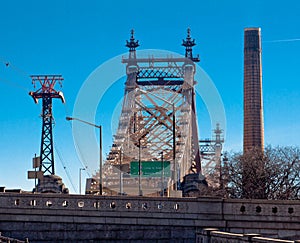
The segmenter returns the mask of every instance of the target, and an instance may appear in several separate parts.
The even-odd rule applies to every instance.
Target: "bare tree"
[[[221,184],[219,189],[207,190],[207,194],[214,195],[222,195],[223,197],[238,198],[267,199],[300,199],[300,149],[297,147],[279,147],[273,148],[269,145],[262,154],[260,149],[255,149],[242,153],[227,154],[223,160],[221,172]]]
[[[270,166],[268,168],[269,172],[268,173],[270,176],[267,185],[266,191],[269,199],[300,199],[300,176],[299,172],[300,166],[300,152],[299,148],[291,147],[278,147],[274,149],[266,149],[266,157],[268,157]]]

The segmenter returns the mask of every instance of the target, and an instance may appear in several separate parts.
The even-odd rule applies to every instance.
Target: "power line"
[[[68,169],[67,168],[65,163],[60,152],[59,151],[56,145],[56,143],[54,146],[57,154],[62,165],[67,176],[69,181],[71,184],[74,191],[77,192],[76,188],[71,178],[71,176]]]
[[[2,62],[5,66],[6,68],[10,68],[21,75],[28,78],[30,77],[30,73],[29,75],[27,72],[20,68],[15,65],[7,60],[1,57],[0,58],[0,62]]]
[[[11,69],[15,72],[24,77],[29,78],[30,78],[30,75],[26,72],[18,67],[14,65],[5,59],[1,57],[0,58],[0,63],[1,61],[4,65],[5,69]],[[0,78],[0,81],[9,85],[15,87],[25,90],[26,90],[28,93],[29,89],[19,83],[6,79]]]
[[[9,80],[0,78],[0,80],[1,82],[13,87],[21,89],[26,91],[27,92],[30,90],[24,86],[23,86],[16,82]]]

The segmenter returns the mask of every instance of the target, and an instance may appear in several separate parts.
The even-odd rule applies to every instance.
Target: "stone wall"
[[[250,243],[248,242],[255,243],[300,243],[300,241],[296,240],[295,241],[270,238],[262,237],[258,234],[241,234],[233,233],[218,231],[218,229],[214,229],[208,228],[206,229],[200,230],[202,231],[196,233],[196,243],[223,243],[227,242],[234,243]]]
[[[0,231],[0,242],[3,243],[29,243],[28,239],[25,239],[25,241],[23,241],[16,239],[8,237],[2,236],[2,234]]]
[[[29,238],[29,242],[102,242],[106,241],[149,242],[196,242],[196,231],[209,227],[216,227],[222,230],[240,234],[251,233],[257,233],[265,236],[277,238],[299,238],[300,206],[299,201],[228,200],[208,198],[158,198],[136,197],[118,197],[75,195],[0,193],[0,231],[6,236],[21,239]]]

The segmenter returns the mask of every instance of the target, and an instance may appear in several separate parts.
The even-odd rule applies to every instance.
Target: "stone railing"
[[[235,243],[245,243],[249,242],[254,243],[300,243],[300,240],[286,240],[270,238],[262,237],[258,234],[241,234],[218,231],[220,230],[213,228],[206,228],[196,233],[196,243],[228,243],[226,242]]]
[[[156,242],[176,239],[180,242],[195,242],[195,231],[207,228],[217,228],[223,231],[222,236],[228,242],[249,242],[248,238],[257,242],[283,242],[273,239],[261,238],[257,235],[248,234],[253,233],[272,238],[293,239],[300,239],[299,223],[300,217],[300,201],[243,200],[235,200],[215,198],[181,198],[151,197],[109,196],[85,195],[47,194],[13,193],[0,193],[0,230],[6,236],[21,239],[29,238],[31,243],[52,242],[54,238],[58,242],[86,242],[92,239],[102,242],[118,239],[122,241],[130,240],[152,241]],[[209,239],[215,241],[207,241],[207,236],[197,232],[198,242],[219,242],[212,232]],[[221,233],[217,233],[216,237],[219,237]]]
[[[164,198],[130,197],[117,197],[79,196],[48,194],[12,194],[8,197],[2,197],[1,200],[0,208],[31,209],[39,209],[44,210],[48,209],[65,210],[92,211],[119,212],[129,211],[138,212],[159,212],[172,213],[177,212],[186,213],[189,211],[194,212],[188,208],[188,202],[182,200]]]

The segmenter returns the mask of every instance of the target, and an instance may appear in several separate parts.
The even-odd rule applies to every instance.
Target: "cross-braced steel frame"
[[[114,143],[104,166],[104,177],[106,178],[107,186],[120,183],[118,180],[116,165],[120,164],[120,157],[122,154],[122,165],[128,164],[127,169],[121,169],[125,173],[130,171],[130,162],[139,160],[148,161],[160,161],[162,152],[166,161],[170,161],[170,166],[171,174],[170,178],[166,178],[159,183],[165,183],[167,187],[171,187],[176,190],[179,182],[183,176],[189,173],[201,173],[201,167],[197,125],[196,118],[194,81],[195,67],[195,62],[199,62],[199,57],[193,57],[192,48],[196,42],[190,38],[190,30],[188,30],[188,35],[182,45],[186,47],[186,52],[185,57],[155,57],[137,58],[136,49],[140,44],[135,40],[133,30],[130,39],[126,45],[129,49],[129,57],[121,59],[126,66],[127,79],[125,85],[125,91],[122,108],[117,131],[114,137]],[[153,178],[148,179],[148,184],[156,185],[160,188]],[[128,185],[130,180],[134,184],[134,178],[128,178]],[[117,174],[114,180],[112,174]]]

